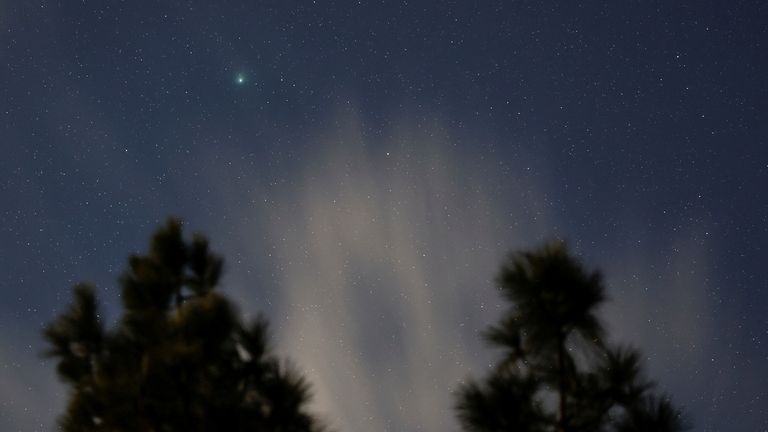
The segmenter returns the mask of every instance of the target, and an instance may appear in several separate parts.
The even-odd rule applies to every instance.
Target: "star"
[[[235,77],[235,81],[238,85],[242,85],[245,84],[246,80],[246,78],[244,74],[239,74]]]

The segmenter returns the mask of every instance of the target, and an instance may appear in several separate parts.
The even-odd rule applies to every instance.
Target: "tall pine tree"
[[[490,344],[503,349],[502,360],[481,383],[471,380],[461,386],[458,393],[457,414],[464,430],[472,432],[592,432],[605,431],[628,432],[632,431],[677,432],[685,429],[679,411],[673,407],[668,398],[654,395],[652,382],[644,378],[639,353],[633,349],[608,344],[596,309],[606,300],[601,276],[598,272],[586,270],[579,261],[572,257],[563,243],[553,243],[535,251],[513,254],[503,266],[498,279],[502,294],[511,304],[499,324],[490,328],[485,335]]]
[[[222,259],[209,251],[207,239],[195,235],[189,243],[184,240],[180,221],[171,220],[153,235],[149,254],[130,256],[128,270],[121,276],[123,313],[115,328],[106,330],[99,315],[93,287],[83,284],[74,287],[74,302],[69,309],[46,327],[44,334],[51,347],[47,354],[57,359],[59,376],[70,388],[68,407],[60,420],[63,431],[205,431],[310,432],[324,429],[306,408],[309,397],[307,381],[268,351],[266,322],[260,318],[249,324],[242,323],[227,299],[216,291],[222,269]]]

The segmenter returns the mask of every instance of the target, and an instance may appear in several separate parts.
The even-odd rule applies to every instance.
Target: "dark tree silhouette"
[[[83,284],[74,287],[75,300],[69,309],[46,327],[44,334],[50,345],[49,355],[58,359],[58,374],[70,388],[69,403],[60,421],[63,431],[209,431],[306,432],[323,430],[318,421],[305,410],[309,395],[308,385],[303,377],[268,352],[266,322],[260,318],[248,325],[243,324],[228,301],[215,291],[222,269],[222,259],[211,253],[206,238],[195,236],[189,244],[183,240],[180,221],[171,220],[154,234],[149,254],[130,256],[128,269],[121,278],[123,314],[114,330],[105,329],[99,314],[93,288]]]
[[[475,432],[530,431],[588,432],[605,431],[627,432],[634,431],[672,432],[686,429],[680,413],[667,398],[654,395],[652,391],[654,384],[644,378],[639,353],[631,348],[609,345],[606,341],[603,327],[597,315],[597,309],[605,300],[604,289],[600,273],[586,270],[577,259],[570,256],[565,245],[560,242],[547,245],[536,251],[513,254],[503,266],[497,280],[503,296],[512,304],[499,323],[484,334],[489,343],[503,349],[503,359],[481,384],[471,380],[461,386],[458,393],[457,414],[464,430]]]

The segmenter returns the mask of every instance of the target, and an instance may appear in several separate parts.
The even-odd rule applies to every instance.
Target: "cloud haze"
[[[556,233],[557,220],[540,203],[546,186],[501,170],[489,160],[464,154],[446,128],[436,121],[427,125],[406,119],[384,132],[385,139],[366,134],[361,120],[352,114],[342,114],[328,131],[320,132],[308,142],[315,156],[300,167],[294,181],[283,187],[237,229],[243,250],[268,244],[277,288],[269,311],[280,350],[290,355],[308,375],[316,394],[315,408],[341,430],[455,430],[452,392],[467,375],[480,376],[494,355],[478,338],[478,333],[499,314],[504,306],[494,289],[493,278],[506,251],[538,244]],[[644,248],[629,253],[606,268],[609,281],[626,289],[610,293],[619,300],[608,308],[606,315],[617,335],[645,347],[648,342],[662,361],[652,360],[655,369],[664,370],[670,362],[679,362],[680,336],[701,340],[704,329],[697,320],[703,313],[701,279],[687,273],[692,263],[673,262],[664,270],[666,293],[643,288],[652,285],[654,255]],[[663,320],[663,327],[673,333],[660,341],[647,317]],[[504,192],[519,197],[512,209],[501,206],[500,183],[505,183]],[[699,249],[681,252],[678,262],[700,253]],[[246,299],[254,296],[241,288],[238,295]],[[680,302],[688,305],[684,311],[673,307]],[[519,159],[520,170],[530,161]],[[253,249],[245,254],[265,254]],[[660,297],[666,305],[658,309]]]

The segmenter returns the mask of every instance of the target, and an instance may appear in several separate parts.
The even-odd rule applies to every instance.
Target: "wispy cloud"
[[[0,402],[0,429],[11,431],[19,430],[28,431],[47,431],[53,428],[54,418],[64,405],[64,387],[57,383],[54,373],[55,365],[51,362],[42,360],[39,355],[40,344],[32,341],[37,341],[37,329],[20,328],[15,331],[5,331],[0,334]]]
[[[437,122],[426,126],[404,120],[383,139],[367,138],[355,116],[343,116],[331,132],[321,133],[311,143],[317,154],[267,208],[258,226],[266,227],[268,243],[273,245],[279,290],[276,339],[283,350],[299,361],[315,388],[317,410],[326,414],[341,430],[442,430],[454,428],[452,392],[460,380],[489,359],[486,354],[478,354],[481,346],[476,334],[497,314],[499,301],[491,282],[511,236],[519,243],[530,242],[537,230],[514,232],[506,226],[508,217],[488,193],[501,178],[493,164],[457,151],[447,131]],[[263,236],[248,224],[241,229],[245,242]],[[505,239],[498,237],[502,225]]]

